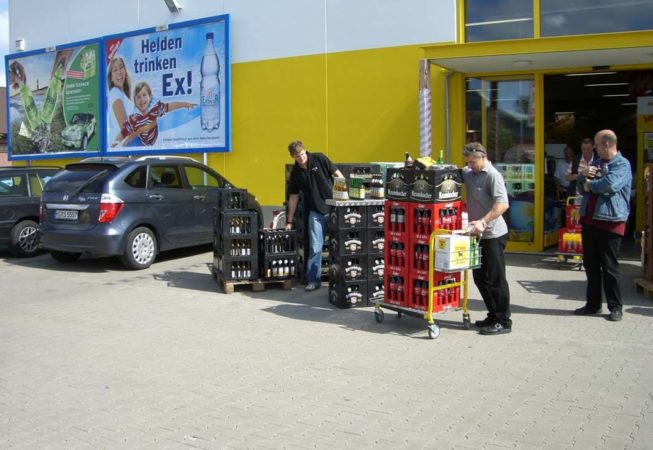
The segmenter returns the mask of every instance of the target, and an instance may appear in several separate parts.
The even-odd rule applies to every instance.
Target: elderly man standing
[[[626,230],[626,222],[629,216],[632,175],[630,163],[620,152],[617,147],[617,136],[613,131],[607,129],[598,132],[593,141],[598,158],[591,165],[579,172],[578,182],[582,197],[580,212],[582,228],[583,260],[587,279],[586,296],[586,305],[573,311],[575,315],[594,315],[602,312],[602,294],[604,294],[610,314],[610,321],[622,321],[622,302],[618,256],[622,237]]]
[[[481,266],[473,271],[473,278],[488,310],[486,319],[474,322],[484,336],[511,333],[512,323],[510,316],[510,295],[505,268],[505,248],[508,238],[508,227],[502,215],[509,208],[507,191],[503,177],[487,158],[487,150],[479,143],[469,143],[463,148],[467,166],[461,170],[465,186],[470,230],[472,234],[483,236],[479,244],[481,251]]]

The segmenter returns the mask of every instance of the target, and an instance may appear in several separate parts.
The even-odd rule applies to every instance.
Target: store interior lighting
[[[179,12],[182,8],[177,0],[164,0],[165,3],[171,13],[175,13]]]

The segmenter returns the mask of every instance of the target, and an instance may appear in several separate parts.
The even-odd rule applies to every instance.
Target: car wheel
[[[82,139],[82,149],[85,150],[87,149],[88,142],[88,138],[85,134]]]
[[[31,257],[36,255],[39,251],[38,246],[39,240],[37,228],[38,227],[37,223],[31,220],[25,220],[16,224],[12,229],[10,235],[10,243],[9,250],[12,255],[18,257]]]
[[[149,268],[156,258],[158,245],[153,232],[149,229],[145,227],[140,227],[133,230],[129,235],[126,242],[124,252],[120,259],[123,265],[128,269],[139,270]]]
[[[51,250],[50,253],[53,258],[57,261],[63,263],[71,263],[76,261],[81,257],[81,253],[58,251]]]

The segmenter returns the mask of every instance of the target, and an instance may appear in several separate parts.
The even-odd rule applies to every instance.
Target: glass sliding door
[[[536,213],[536,197],[535,118],[534,82],[531,78],[508,79],[490,79],[468,78],[466,82],[466,98],[467,142],[480,141],[487,147],[489,159],[504,176],[509,197],[510,207],[505,216],[509,229],[509,240],[513,242],[535,243]]]

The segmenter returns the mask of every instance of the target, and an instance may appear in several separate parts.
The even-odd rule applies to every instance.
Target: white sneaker
[[[305,291],[312,291],[317,289],[320,287],[320,283],[315,283],[311,282],[313,283],[308,283],[305,287]]]

